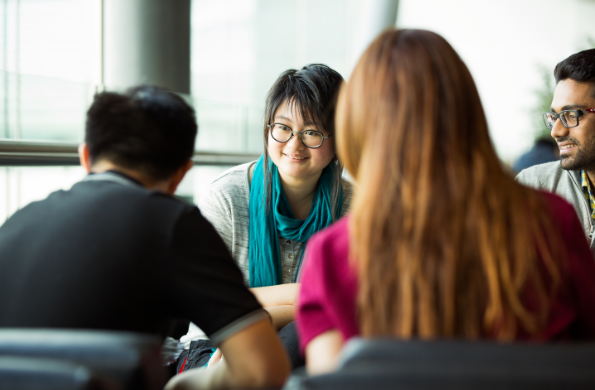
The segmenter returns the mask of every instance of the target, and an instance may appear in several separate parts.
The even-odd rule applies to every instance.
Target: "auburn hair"
[[[532,335],[537,335],[545,328],[551,296],[560,279],[556,253],[558,248],[544,199],[535,191],[518,184],[502,166],[490,141],[486,119],[474,81],[466,66],[451,46],[439,35],[425,30],[388,30],[379,36],[364,53],[340,94],[336,118],[338,155],[357,183],[350,214],[350,257],[358,268],[359,287],[357,305],[362,335],[432,338],[442,337],[514,339],[520,328]],[[535,293],[537,305],[527,308],[522,297],[529,284]]]

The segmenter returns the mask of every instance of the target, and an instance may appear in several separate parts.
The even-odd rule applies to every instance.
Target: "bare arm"
[[[300,287],[300,283],[288,283],[273,286],[252,288],[250,290],[261,304],[264,308],[275,306],[294,305],[297,300],[297,295]]]
[[[343,346],[343,339],[338,330],[332,329],[321,334],[310,341],[306,347],[306,367],[309,374],[312,375],[327,373],[335,370],[338,362],[337,357]]]
[[[265,308],[271,317],[274,329],[279,330],[293,321],[294,321],[296,309],[296,306],[292,305],[283,305],[281,306],[274,306]]]
[[[297,301],[297,296],[300,286],[298,283],[290,283],[273,286],[253,288],[250,289],[262,306],[268,311],[271,316],[274,328],[278,330],[293,321],[295,317],[295,304]]]
[[[207,370],[190,370],[174,377],[166,385],[165,390],[210,389],[281,387],[290,372],[290,364],[286,353],[279,339],[267,320],[262,320],[234,334],[221,343],[220,347],[226,359]]]

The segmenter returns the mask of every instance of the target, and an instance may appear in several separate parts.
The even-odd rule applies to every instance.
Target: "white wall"
[[[191,69],[192,90],[200,128],[197,143],[197,149],[222,150],[247,150],[259,152],[263,149],[262,140],[264,105],[266,94],[273,83],[282,72],[291,68],[298,69],[309,63],[325,63],[345,76],[350,72],[356,23],[360,5],[366,0],[193,0],[192,6]]]
[[[399,28],[419,28],[431,30],[444,36],[458,52],[466,63],[475,79],[486,111],[493,141],[501,158],[509,164],[532,145],[534,129],[534,116],[531,110],[535,105],[535,91],[542,81],[537,67],[542,64],[552,71],[557,63],[580,49],[585,49],[587,36],[595,38],[595,0],[500,0],[496,1],[474,0],[401,0],[397,23]]]

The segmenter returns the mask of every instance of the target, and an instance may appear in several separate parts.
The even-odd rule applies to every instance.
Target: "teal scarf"
[[[260,287],[282,284],[282,270],[279,243],[279,236],[288,239],[304,243],[298,265],[299,270],[304,251],[305,245],[310,236],[329,225],[333,222],[331,210],[331,192],[334,164],[330,164],[322,172],[317,189],[314,195],[310,212],[306,220],[300,220],[296,219],[289,205],[282,186],[277,168],[269,159],[269,168],[272,172],[271,199],[269,207],[273,210],[266,210],[266,192],[267,184],[264,180],[264,154],[255,165],[251,183],[249,203],[249,274],[251,287]],[[336,207],[336,214],[338,218],[342,209],[343,197],[342,187]]]

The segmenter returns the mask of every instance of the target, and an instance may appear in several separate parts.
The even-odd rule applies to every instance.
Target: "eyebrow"
[[[273,119],[277,120],[277,118],[285,120],[290,122],[293,123],[293,121],[289,118],[282,115],[278,115]]]
[[[303,121],[304,127],[314,126],[315,128],[321,127],[321,125],[315,122],[311,121],[305,121],[304,123]],[[278,119],[280,119],[285,120],[293,124],[293,123],[292,119],[289,118],[282,115],[278,115],[274,117],[275,121]]]
[[[571,105],[566,105],[562,107],[561,111],[567,110],[578,109],[583,109],[587,107],[583,105],[573,104]],[[550,107],[550,111],[555,114],[555,110],[554,109]]]

